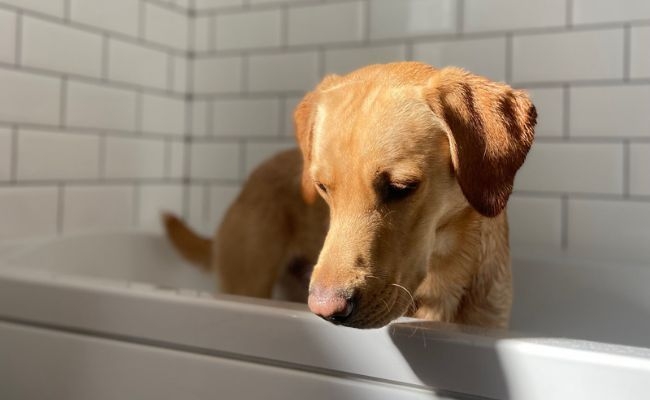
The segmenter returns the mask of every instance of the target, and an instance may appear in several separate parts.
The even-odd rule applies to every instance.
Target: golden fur
[[[276,281],[297,287],[302,266],[315,264],[309,284],[336,288],[341,293],[355,294],[355,311],[343,324],[360,328],[379,327],[404,314],[426,319],[495,327],[507,326],[512,298],[507,223],[504,209],[512,189],[515,173],[523,162],[533,140],[536,112],[525,93],[454,68],[436,69],[422,63],[406,62],[365,67],[345,76],[327,76],[295,109],[296,136],[301,150],[285,152],[262,164],[250,177],[243,190],[229,210],[212,243],[197,237],[174,216],[164,217],[171,242],[189,259],[217,272],[225,292],[268,298]]]

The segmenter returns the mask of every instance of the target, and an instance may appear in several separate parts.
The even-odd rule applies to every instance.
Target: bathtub
[[[328,399],[650,399],[650,270],[647,265],[607,265],[579,262],[563,256],[514,255],[515,297],[511,331],[497,331],[403,318],[382,329],[363,331],[331,325],[312,315],[302,304],[213,295],[214,280],[180,260],[161,236],[133,231],[14,243],[0,247],[0,399],[287,399],[291,398]]]

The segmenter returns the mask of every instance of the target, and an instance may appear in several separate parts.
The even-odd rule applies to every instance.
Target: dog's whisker
[[[410,303],[406,311],[407,313],[411,308],[412,306],[414,313],[417,309],[416,303],[413,296],[409,290],[403,286],[395,283],[391,283],[390,285],[398,288],[403,290],[409,297],[410,299]],[[399,299],[399,295],[398,298],[396,299]]]

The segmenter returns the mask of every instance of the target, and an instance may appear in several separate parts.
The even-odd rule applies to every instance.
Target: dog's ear
[[[497,216],[505,207],[513,188],[515,173],[523,163],[533,141],[537,114],[535,109],[525,92],[513,89],[503,83],[496,83],[457,68],[445,68],[434,73],[429,83],[426,96],[431,109],[447,124],[453,166],[456,177],[463,192],[470,205],[480,213],[489,217]]]
[[[315,201],[317,194],[309,172],[311,157],[312,138],[313,134],[313,116],[315,96],[314,92],[308,92],[294,110],[294,121],[295,135],[303,157],[302,186],[302,194],[305,201],[310,204]]]

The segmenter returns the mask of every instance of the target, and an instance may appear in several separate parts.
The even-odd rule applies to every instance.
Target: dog
[[[356,328],[378,328],[403,315],[430,320],[500,328],[508,325],[512,296],[506,205],[517,173],[533,143],[537,113],[526,93],[455,67],[437,69],[423,63],[403,62],[368,66],[343,76],[329,75],[300,101],[294,112],[295,132],[299,148],[276,155],[253,172],[212,240],[200,238],[175,216],[166,215],[164,221],[170,241],[188,259],[218,274],[223,292],[268,298],[276,281],[303,282],[310,311],[333,323]]]

